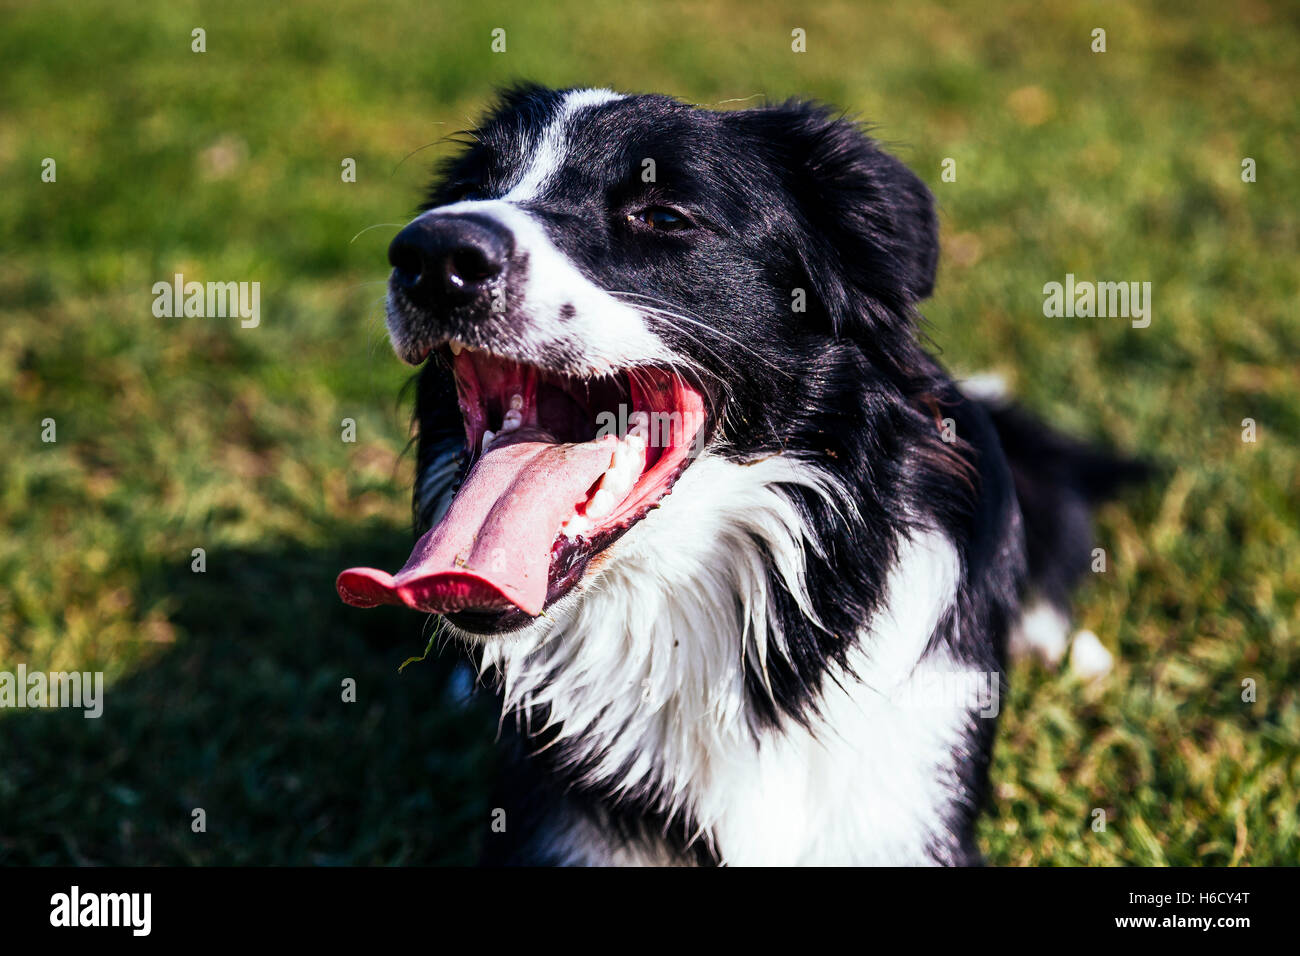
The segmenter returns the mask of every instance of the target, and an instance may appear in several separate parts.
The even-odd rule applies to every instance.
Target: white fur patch
[[[569,130],[576,115],[586,109],[624,98],[608,89],[583,89],[570,91],[561,103],[556,115],[539,137],[530,160],[520,178],[502,198],[509,202],[528,202],[542,195],[563,164]]]
[[[860,649],[849,662],[856,678],[837,674],[840,684],[826,682],[820,722],[810,731],[798,727],[750,752],[739,751],[714,778],[711,797],[719,803],[715,831],[723,862],[742,865],[876,865],[932,862],[928,851],[955,839],[944,830],[944,814],[959,792],[955,748],[972,716],[964,696],[929,695],[921,689],[959,670],[944,653],[921,657],[939,619],[954,599],[959,571],[957,552],[943,535],[929,533],[904,543],[889,581],[887,604],[860,639]]]
[[[852,663],[856,675],[826,681],[821,718],[810,731],[795,727],[755,742],[746,713],[743,654],[763,661],[784,639],[770,619],[766,551],[786,585],[809,611],[803,579],[805,548],[817,546],[781,484],[810,486],[845,508],[846,501],[819,471],[780,456],[747,466],[707,456],[690,465],[667,500],[607,552],[603,565],[525,631],[484,644],[484,668],[500,668],[507,710],[527,717],[532,705],[547,704],[562,741],[589,761],[591,780],[625,792],[655,786],[667,795],[660,810],[671,816],[686,810],[716,837],[715,849],[727,864],[929,863],[927,848],[945,842],[942,815],[957,789],[954,750],[973,711],[961,700],[917,702],[911,692],[920,680],[956,669],[942,652],[921,658],[937,623],[953,600],[960,570],[952,542],[935,532],[902,542],[889,580],[887,606],[871,624]],[[590,825],[568,820],[551,833],[557,852],[587,863],[664,862],[663,847],[624,847]]]

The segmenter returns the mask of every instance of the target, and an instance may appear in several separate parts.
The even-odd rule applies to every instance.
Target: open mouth
[[[505,630],[525,624],[580,581],[590,561],[661,502],[685,467],[705,421],[703,396],[676,375],[655,367],[635,367],[593,380],[562,376],[453,342],[441,352],[452,364],[466,436],[469,468],[443,519],[419,539],[404,567],[394,575],[373,568],[352,568],[339,575],[336,588],[345,602],[362,608],[392,603],[447,616],[455,623],[474,631]]]

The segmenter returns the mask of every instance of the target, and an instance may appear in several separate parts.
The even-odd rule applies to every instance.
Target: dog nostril
[[[445,271],[449,285],[455,289],[460,289],[480,283],[500,273],[500,267],[489,260],[482,250],[472,247],[463,247],[452,252],[445,261]]]
[[[395,267],[393,273],[393,280],[400,286],[408,289],[413,288],[418,284],[420,277],[419,272],[412,272],[400,267]]]
[[[392,268],[391,287],[401,293],[415,306],[432,310],[471,304],[484,294],[487,283],[505,272],[512,245],[509,233],[497,224],[470,217],[433,215],[416,219],[402,230],[389,245],[388,256]]]
[[[395,243],[389,247],[389,261],[393,268],[393,278],[396,283],[404,288],[413,288],[418,284],[423,270],[420,250],[412,245]]]

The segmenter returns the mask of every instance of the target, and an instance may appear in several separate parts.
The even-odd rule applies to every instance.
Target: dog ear
[[[794,101],[747,111],[746,121],[783,177],[786,190],[794,196],[803,221],[792,238],[807,273],[838,331],[845,331],[854,318],[887,321],[886,315],[872,315],[883,308],[895,316],[911,314],[916,304],[930,295],[934,286],[939,250],[937,221],[933,197],[923,182],[901,162],[882,150],[857,124],[815,103]]]

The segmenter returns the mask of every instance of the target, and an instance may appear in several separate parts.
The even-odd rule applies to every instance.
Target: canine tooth
[[[490,430],[485,430],[483,435],[482,446],[482,452],[486,452],[495,438],[497,434]]]
[[[616,502],[610,491],[602,487],[595,492],[587,504],[585,513],[588,518],[596,519],[604,517],[611,512]]]
[[[576,538],[581,535],[588,534],[592,526],[591,522],[584,516],[580,515],[574,515],[565,521],[561,529],[563,535],[570,538]]]
[[[624,469],[607,471],[602,478],[598,491],[606,491],[615,499],[621,499],[631,488],[634,483],[634,478]]]
[[[449,347],[453,355],[454,356],[458,356],[462,351],[465,348],[463,344],[454,339],[449,341]]]
[[[522,424],[522,413],[514,408],[506,412],[504,416],[501,431],[511,431],[517,429]]]
[[[622,483],[622,470],[614,466],[612,466],[602,474],[596,491],[607,490],[612,495],[619,495],[618,485]]]
[[[620,442],[615,453],[615,466],[621,469],[625,469],[629,477],[629,487],[641,473],[645,464],[645,456],[648,440],[644,434],[638,432],[630,434]]]
[[[600,487],[609,489],[615,496],[620,498],[630,490],[640,473],[640,465],[635,456],[635,450],[621,442],[615,449],[611,465],[604,474]]]

